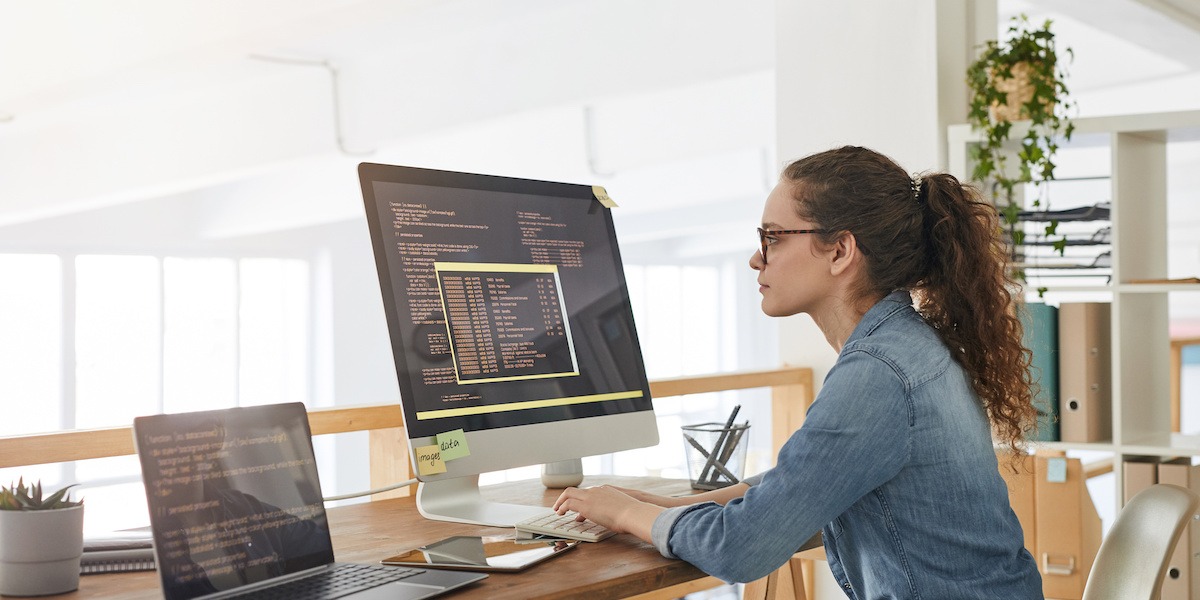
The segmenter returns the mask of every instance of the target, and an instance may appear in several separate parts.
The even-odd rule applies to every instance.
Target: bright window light
[[[75,416],[74,428],[91,428],[130,425],[134,416],[158,412],[161,343],[160,328],[159,265],[157,258],[143,256],[98,256],[81,256],[76,259]]]
[[[219,258],[169,258],[163,260],[164,279],[163,394],[165,412],[180,412],[212,409],[236,406],[238,401],[237,262],[231,259]]]
[[[0,421],[0,436],[59,430],[62,413],[62,317],[61,262],[57,256],[37,255],[0,255],[0,281],[20,284],[16,285],[5,284],[0,295],[0,379],[3,383],[4,416]],[[19,407],[37,407],[36,410],[18,410]]]

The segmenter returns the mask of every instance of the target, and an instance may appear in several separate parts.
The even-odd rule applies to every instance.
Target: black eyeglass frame
[[[791,229],[771,230],[758,227],[757,230],[760,240],[760,248],[763,264],[767,264],[768,237],[772,236],[798,234],[811,234],[815,233],[820,234],[828,233],[828,230],[822,229]]]

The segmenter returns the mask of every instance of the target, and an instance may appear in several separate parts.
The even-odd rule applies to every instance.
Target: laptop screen
[[[179,600],[231,589],[334,562],[333,554],[304,405],[293,403],[135,418],[134,431],[151,518],[158,568],[167,600]]]

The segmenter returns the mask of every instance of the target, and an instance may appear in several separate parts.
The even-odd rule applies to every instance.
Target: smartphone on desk
[[[576,540],[552,540],[544,539],[516,540],[510,536],[455,536],[383,559],[381,563],[385,565],[427,568],[457,569],[475,571],[512,572],[519,571],[559,555],[576,547],[580,543]]]

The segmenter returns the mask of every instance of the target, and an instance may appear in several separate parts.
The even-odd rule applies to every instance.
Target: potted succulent
[[[45,497],[40,482],[27,487],[22,479],[14,486],[0,488],[0,596],[32,596],[64,593],[78,589],[83,537],[83,500],[71,500],[69,494],[71,486],[66,486]]]
[[[1068,114],[1076,108],[1065,82],[1066,76],[1065,65],[1074,55],[1068,47],[1064,56],[1058,51],[1050,20],[1035,28],[1023,14],[1013,18],[1006,41],[989,40],[966,72],[970,90],[969,123],[983,135],[982,141],[970,151],[975,166],[971,177],[985,186],[1001,214],[1014,246],[1013,251],[1024,242],[1024,233],[1018,225],[1018,216],[1023,207],[1015,200],[1015,188],[1024,183],[1040,184],[1054,179],[1054,157],[1061,140],[1069,140],[1074,127]],[[1009,141],[1017,121],[1026,121],[1018,131],[1024,131],[1015,155]],[[1044,186],[1041,194],[1030,203],[1031,208],[1043,210],[1049,209]],[[1058,223],[1052,220],[1046,227],[1046,236],[1055,236]],[[1055,250],[1062,254],[1067,240],[1060,237],[1054,244]]]

